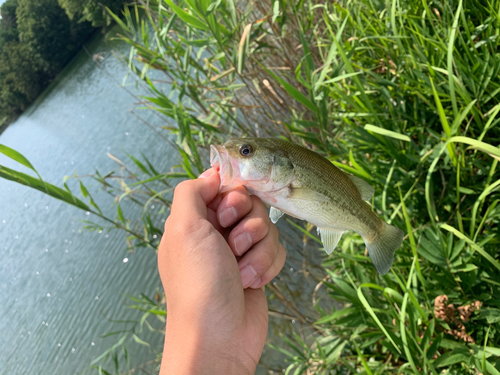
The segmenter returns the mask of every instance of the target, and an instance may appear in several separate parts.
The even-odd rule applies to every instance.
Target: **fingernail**
[[[237,217],[237,213],[234,207],[229,207],[223,210],[222,210],[219,216],[219,221],[222,227],[227,227],[231,225],[236,221]]]
[[[254,281],[250,286],[250,288],[257,289],[262,281],[260,277]]]
[[[234,241],[234,245],[235,251],[238,255],[242,255],[245,251],[249,249],[252,243],[252,241],[250,235],[246,232],[244,232],[235,237]]]
[[[199,176],[198,178],[206,178],[212,175],[214,171],[213,168],[209,168],[211,169],[208,169]]]
[[[249,266],[244,267],[240,272],[242,283],[244,289],[250,286],[253,282],[257,274],[256,272],[251,265],[247,265]]]

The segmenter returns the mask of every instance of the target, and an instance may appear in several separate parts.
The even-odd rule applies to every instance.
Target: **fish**
[[[378,272],[384,276],[391,268],[396,250],[401,246],[405,234],[402,230],[385,222],[376,215],[368,203],[374,193],[373,187],[361,178],[345,173],[319,154],[295,143],[277,138],[239,138],[227,140],[223,145],[210,145],[210,162],[212,167],[219,172],[221,181],[219,190],[221,194],[242,185],[251,194],[270,206],[270,219],[274,224],[285,214],[308,222],[316,226],[325,250],[329,255],[333,252],[345,231],[356,231],[363,239],[371,259]]]

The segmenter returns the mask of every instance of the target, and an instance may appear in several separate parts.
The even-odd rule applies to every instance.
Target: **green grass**
[[[314,300],[315,314],[298,319],[315,333],[306,336],[302,330],[282,336],[286,346],[273,346],[288,358],[283,368],[287,374],[333,373],[388,374],[500,374],[500,276],[498,223],[500,216],[498,188],[500,85],[500,0],[468,1],[366,0],[317,3],[306,1],[260,1],[251,6],[244,2],[197,0],[178,2],[153,0],[124,9],[121,38],[132,45],[128,66],[152,89],[144,104],[170,120],[165,134],[175,134],[181,162],[173,177],[194,177],[208,165],[208,145],[237,135],[278,136],[304,145],[327,157],[335,165],[368,181],[375,189],[372,208],[386,220],[408,233],[389,274],[380,277],[365,254],[360,236],[346,233],[337,252],[324,259],[324,274],[317,281],[327,291]],[[161,192],[147,186],[161,182],[164,176],[137,159],[131,159],[138,170],[123,177],[126,187],[115,184],[112,193],[123,199],[139,199],[139,205],[152,198],[168,209]],[[435,298],[445,294],[456,309],[480,301],[482,305],[467,319],[441,319],[434,310]],[[172,92],[163,92],[160,84],[148,77],[153,70],[172,84]],[[325,309],[323,301],[340,301],[342,310]],[[294,316],[293,298],[282,303],[285,313]],[[123,226],[127,221],[119,212],[115,222]],[[464,329],[468,342],[452,331]],[[282,299],[272,286],[269,298]],[[308,237],[312,228],[299,223]],[[99,180],[112,186],[108,175]]]

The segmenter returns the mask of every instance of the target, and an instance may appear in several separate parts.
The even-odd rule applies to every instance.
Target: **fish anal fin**
[[[373,195],[374,193],[374,188],[368,183],[362,179],[358,177],[352,175],[348,175],[348,176],[354,184],[360,193],[361,195],[361,199],[365,201],[369,201]]]
[[[291,199],[297,199],[309,201],[328,201],[329,199],[328,197],[314,190],[305,188],[295,188],[291,187],[289,196],[286,198]]]
[[[338,230],[336,230],[338,231],[319,228],[317,228],[319,234],[320,234],[323,245],[324,248],[327,253],[327,254],[331,254],[333,252],[337,245],[344,231]]]
[[[284,214],[282,211],[272,206],[271,205],[269,217],[274,225]]]

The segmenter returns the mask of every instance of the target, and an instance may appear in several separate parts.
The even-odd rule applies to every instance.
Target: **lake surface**
[[[145,250],[132,255],[127,250],[124,235],[118,232],[102,233],[84,231],[82,221],[90,219],[85,212],[69,206],[34,190],[0,179],[0,306],[0,374],[73,374],[90,372],[89,363],[121,337],[115,336],[104,340],[99,337],[108,332],[123,329],[124,324],[110,323],[107,319],[122,320],[139,318],[137,312],[125,308],[126,296],[144,293],[153,296],[159,284],[154,250]],[[113,55],[113,51],[126,52],[126,46],[106,42],[99,34],[88,46],[89,55],[99,54],[105,59],[97,65],[84,50],[77,56],[29,110],[0,135],[0,142],[19,151],[28,158],[45,180],[60,186],[65,175],[94,173],[94,168],[107,172],[116,168],[116,163],[105,155],[109,152],[124,160],[124,151],[138,155],[141,151],[153,158],[158,169],[166,172],[176,160],[175,155],[155,133],[147,128],[131,112],[136,100],[119,85],[127,72],[127,67]],[[129,348],[138,362],[156,357],[147,347],[136,345]],[[139,114],[154,126],[162,121],[152,113],[143,111]],[[92,192],[102,199],[104,208],[113,209],[97,192],[97,183],[87,180]],[[14,169],[25,170],[18,165],[0,154],[0,163]],[[159,335],[149,335],[153,345],[157,347],[162,343]],[[139,93],[132,78],[126,82],[129,90]],[[163,151],[153,156],[150,150],[156,148]]]
[[[0,357],[0,374],[77,374],[98,373],[90,365],[92,361],[119,340],[120,335],[101,338],[103,334],[126,329],[131,324],[115,321],[138,320],[141,312],[127,308],[127,295],[137,296],[141,293],[153,297],[161,284],[157,272],[155,251],[144,249],[132,254],[126,250],[125,234],[114,231],[108,234],[83,230],[82,220],[88,220],[86,213],[26,187],[0,179]],[[176,153],[155,132],[144,125],[131,111],[135,112],[157,129],[166,123],[152,112],[135,109],[136,99],[129,93],[146,94],[132,76],[126,80],[126,90],[120,85],[127,73],[127,68],[115,55],[128,52],[127,46],[96,36],[67,67],[26,113],[0,135],[0,142],[19,151],[28,158],[45,180],[61,187],[64,175],[84,175],[93,173],[96,168],[105,173],[116,168],[116,163],[105,155],[111,153],[121,159],[126,159],[125,152],[139,156],[142,151],[160,172],[166,172],[177,163]],[[288,253],[287,265],[275,283],[286,297],[299,303],[301,312],[314,316],[310,306],[311,296],[321,272],[317,265],[322,258],[317,251],[308,251],[304,262],[302,237],[282,220],[280,230],[282,240]],[[297,330],[298,325],[284,303],[276,299],[269,302],[272,311],[269,341],[280,344],[279,334]],[[162,335],[146,331],[140,336],[152,346],[139,345],[132,340],[126,341],[132,367],[156,358],[156,350],[162,350]],[[282,372],[282,357],[266,347],[258,374]],[[114,212],[111,199],[101,192],[97,183],[87,179],[91,192],[108,212]],[[0,164],[30,173],[20,165],[0,154]],[[140,210],[129,212],[131,217],[139,217]],[[157,321],[157,329],[164,324]]]

